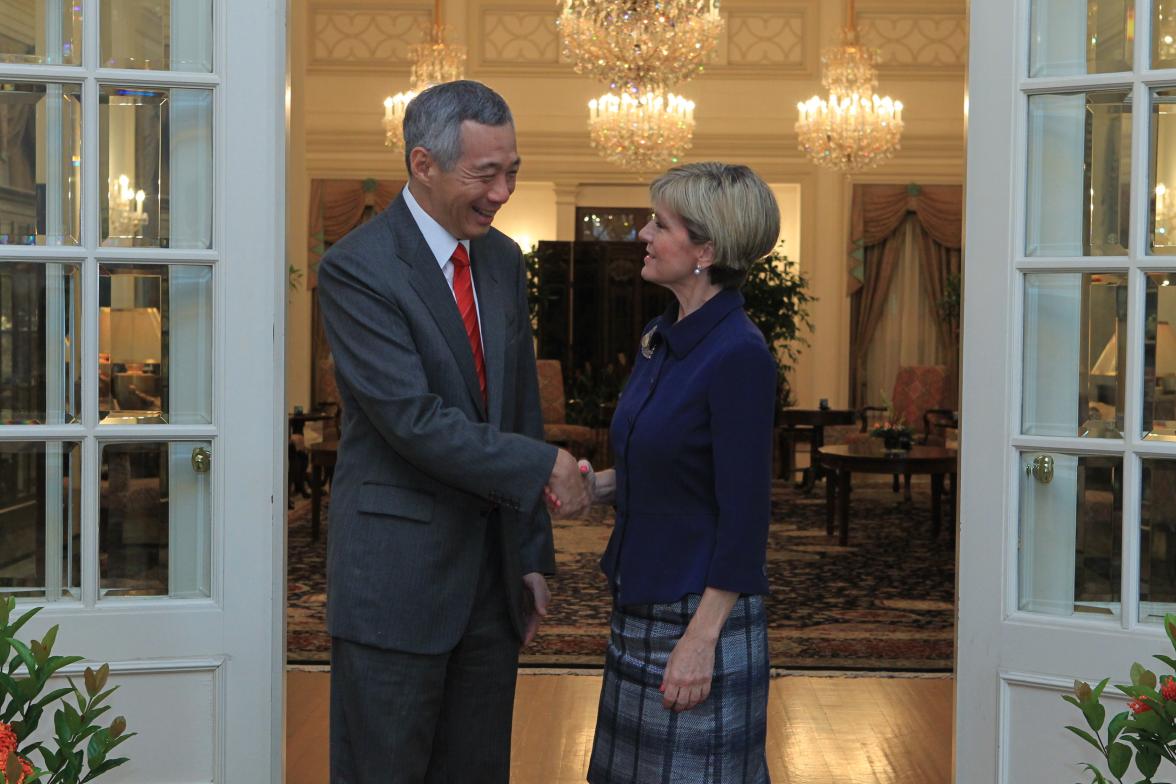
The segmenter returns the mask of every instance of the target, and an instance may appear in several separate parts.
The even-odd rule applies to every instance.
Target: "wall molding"
[[[518,134],[519,148],[524,158],[521,181],[557,181],[604,184],[630,184],[648,180],[605,163],[588,145],[586,132],[539,132]],[[317,130],[306,133],[306,165],[309,178],[403,176],[403,161],[383,147],[383,135],[377,127],[358,130]],[[816,173],[816,168],[797,147],[795,135],[790,131],[777,134],[759,133],[734,137],[724,134],[698,135],[685,160],[716,159],[745,162],[770,181],[787,182]],[[916,176],[922,182],[942,181],[959,182],[963,176],[964,140],[953,134],[904,137],[904,146],[898,157],[873,170],[854,175],[854,181],[905,182]]]
[[[348,4],[316,3],[310,7],[307,46],[309,72],[359,71],[364,72],[378,71],[382,74],[408,73],[411,66],[407,49],[413,44],[429,40],[433,23],[431,7],[417,3],[365,3],[357,0]]]

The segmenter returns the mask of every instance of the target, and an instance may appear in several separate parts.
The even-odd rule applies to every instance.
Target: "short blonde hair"
[[[780,228],[779,209],[771,188],[747,166],[712,162],[698,162],[672,168],[651,183],[650,192],[655,209],[660,205],[681,217],[694,244],[714,243],[714,261],[708,271],[711,281],[726,288],[736,288],[742,285],[752,264],[770,253],[778,240]]]

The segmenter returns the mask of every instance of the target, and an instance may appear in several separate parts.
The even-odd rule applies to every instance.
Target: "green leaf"
[[[58,766],[58,754],[45,746],[41,746],[38,750],[45,762],[45,767],[51,771],[55,770]]]
[[[1106,779],[1098,768],[1089,763],[1083,763],[1083,767],[1089,772],[1093,774],[1094,778],[1092,784],[1108,784]]]
[[[69,687],[61,687],[42,696],[35,704],[39,707],[43,707],[64,697],[73,692],[73,689]]]
[[[106,751],[108,746],[109,738],[106,730],[99,730],[91,737],[87,747],[88,766],[92,769],[96,766],[101,764],[105,759]]]
[[[73,706],[67,702],[63,702],[63,708],[66,719],[66,725],[69,729],[71,735],[76,735],[81,728],[82,724],[81,716]]]
[[[1083,705],[1083,713],[1090,727],[1097,732],[1101,730],[1105,717],[1105,708],[1099,702],[1091,702]]]
[[[38,664],[44,664],[50,654],[39,641],[34,639],[30,644],[30,649],[34,658]]]
[[[81,779],[81,782],[88,782],[109,771],[126,763],[129,758],[118,758],[107,760],[96,768],[92,769],[85,777]]]
[[[11,638],[34,616],[43,608],[40,605],[32,608],[21,615],[18,620],[6,629],[7,637]]]
[[[59,627],[56,625],[51,627],[41,641],[42,645],[46,648],[47,651],[51,651],[56,641]]]
[[[89,667],[86,667],[84,673],[84,680],[87,694],[92,697],[100,690],[97,682],[97,675],[93,669]]]
[[[1102,753],[1102,746],[1094,737],[1087,732],[1075,726],[1067,725],[1066,728],[1084,740],[1091,745],[1101,753]]]
[[[34,673],[37,669],[37,664],[35,658],[29,648],[18,640],[9,638],[12,646],[16,651],[21,661],[30,673]]]
[[[1174,648],[1176,648],[1176,614],[1168,613],[1165,616],[1165,620],[1164,624],[1167,635]]]
[[[126,730],[127,723],[125,717],[120,715],[113,720],[110,726],[110,734],[112,738],[117,738],[123,734]]]
[[[1136,767],[1148,780],[1152,777],[1158,768],[1160,761],[1160,756],[1158,752],[1148,747],[1141,747],[1137,749],[1135,760]]]
[[[1172,668],[1176,672],[1176,659],[1166,655],[1158,654],[1153,657]]]
[[[109,678],[110,670],[109,664],[105,663],[101,665],[98,671],[98,688],[101,689],[105,688]]]
[[[1120,779],[1125,773],[1130,764],[1132,756],[1132,751],[1130,747],[1122,743],[1113,743],[1109,748],[1107,754],[1107,760],[1110,771],[1113,776]]]
[[[1142,686],[1150,689],[1154,689],[1156,685],[1156,677],[1154,673],[1147,669],[1137,662],[1132,664],[1131,671],[1131,681],[1134,686]]]
[[[1127,723],[1131,714],[1129,711],[1123,711],[1112,718],[1108,726],[1108,742],[1113,744],[1124,727]]]
[[[59,741],[63,741],[69,738],[70,734],[64,711],[60,709],[54,713],[54,720],[55,734]]]
[[[1077,699],[1082,702],[1089,700],[1092,694],[1092,690],[1089,684],[1085,682],[1076,680],[1074,683],[1074,694]]]
[[[5,763],[4,772],[7,784],[16,784],[20,781],[23,771],[18,755],[14,752],[10,752]]]
[[[61,656],[59,657],[51,657],[48,661],[44,669],[46,674],[52,674],[64,667],[71,665],[84,660],[84,657],[78,656]]]

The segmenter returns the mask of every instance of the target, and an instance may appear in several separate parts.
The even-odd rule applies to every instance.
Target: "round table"
[[[826,483],[827,491],[826,521],[828,534],[833,535],[835,510],[839,525],[839,544],[848,545],[849,511],[852,473],[904,475],[928,474],[931,480],[933,537],[938,536],[941,525],[941,506],[945,475],[951,475],[954,488],[957,469],[957,451],[943,447],[915,446],[903,453],[888,453],[876,438],[866,442],[844,445],[827,446],[819,449],[820,464],[830,475]]]

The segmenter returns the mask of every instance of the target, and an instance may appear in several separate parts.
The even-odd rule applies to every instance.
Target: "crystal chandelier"
[[[677,161],[691,145],[694,125],[694,103],[678,95],[651,91],[635,97],[626,92],[618,95],[609,93],[589,102],[589,132],[592,145],[605,159],[625,169],[641,172],[655,171]]]
[[[559,0],[564,8],[557,20],[565,56],[572,61],[577,72],[635,95],[649,91],[662,91],[672,85],[688,80],[702,71],[705,61],[716,47],[723,27],[718,0]]]
[[[418,93],[433,85],[464,78],[464,68],[467,55],[466,46],[445,43],[445,29],[442,24],[440,0],[434,0],[434,23],[431,41],[409,46],[409,55],[413,63],[410,76],[411,89],[388,97],[384,101],[384,115],[385,145],[401,154],[404,150],[403,121],[407,106]]]
[[[108,236],[112,238],[132,239],[141,238],[143,229],[149,220],[144,210],[145,192],[141,189],[136,189],[131,185],[128,175],[121,174],[116,178],[110,178],[108,185]]]
[[[795,125],[799,147],[817,165],[839,171],[854,172],[873,167],[892,157],[899,148],[903,127],[901,102],[876,95],[877,78],[876,67],[880,59],[879,50],[858,44],[854,16],[854,0],[848,0],[847,25],[843,32],[841,45],[822,51],[822,84],[828,92],[827,100],[816,96],[797,104],[799,118]]]

